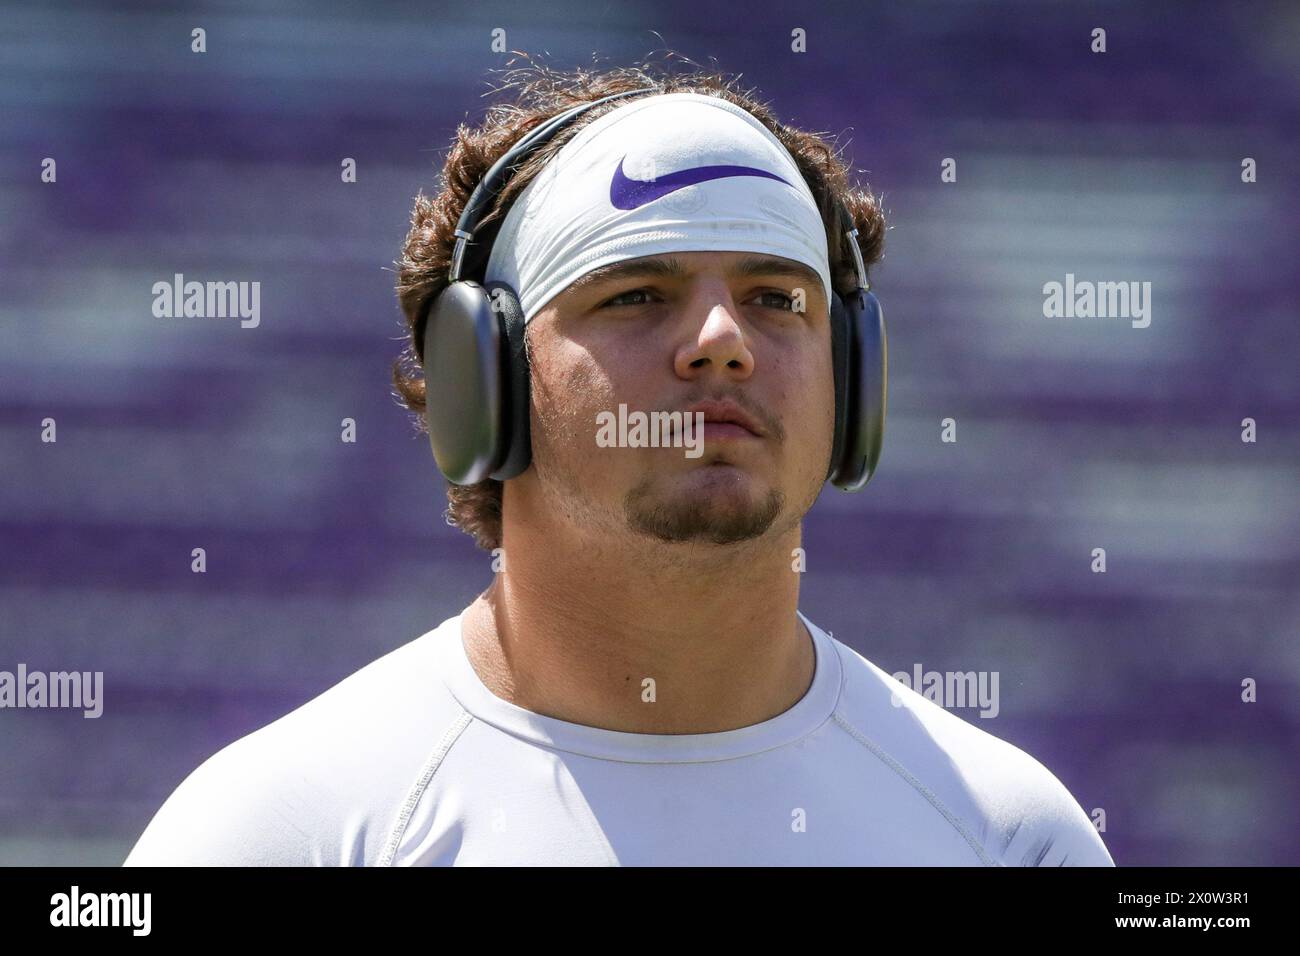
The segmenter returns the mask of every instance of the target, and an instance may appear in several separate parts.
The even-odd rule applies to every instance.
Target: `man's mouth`
[[[691,417],[694,425],[697,413],[702,413],[705,425],[704,434],[707,439],[727,439],[760,438],[765,435],[765,431],[756,419],[734,402],[726,400],[711,400],[696,403],[685,410],[685,414]]]

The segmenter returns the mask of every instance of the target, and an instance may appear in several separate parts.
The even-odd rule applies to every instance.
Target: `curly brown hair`
[[[443,167],[436,196],[417,194],[397,270],[397,292],[409,338],[393,367],[394,398],[413,415],[416,430],[424,431],[423,324],[427,306],[447,285],[457,221],[471,193],[495,161],[535,126],[570,107],[616,93],[652,87],[664,93],[693,92],[715,96],[742,107],[764,124],[791,153],[817,202],[827,232],[831,279],[835,292],[848,293],[855,285],[854,262],[837,208],[837,199],[852,218],[864,264],[869,266],[882,258],[886,224],[880,201],[868,188],[852,187],[837,148],[824,135],[786,127],[752,91],[737,88],[738,78],[691,64],[687,70],[649,62],[604,70],[558,71],[530,60],[528,66],[505,70],[500,90],[515,91],[509,101],[491,105],[480,128],[459,124]],[[502,481],[487,479],[471,485],[448,484],[446,521],[473,536],[479,547],[490,552],[501,545]],[[476,242],[491,243],[510,204],[556,153],[587,123],[629,101],[627,97],[590,109],[526,161],[509,180],[476,233]]]

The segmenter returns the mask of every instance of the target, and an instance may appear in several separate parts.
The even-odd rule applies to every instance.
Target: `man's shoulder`
[[[922,794],[964,834],[979,857],[989,864],[1013,866],[1068,865],[1111,866],[1115,865],[1088,814],[1056,775],[1026,751],[962,718],[893,677],[845,643],[833,637],[843,668],[843,685],[835,719]]]
[[[368,865],[381,861],[385,842],[429,758],[461,716],[461,708],[440,680],[445,640],[460,639],[452,619],[375,660],[282,717],[218,750],[189,774],[162,805],[127,858],[126,865]]]

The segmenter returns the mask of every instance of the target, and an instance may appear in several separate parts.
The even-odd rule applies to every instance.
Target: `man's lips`
[[[729,439],[764,437],[766,432],[757,420],[734,402],[723,400],[711,400],[696,403],[685,410],[685,414],[691,417],[692,426],[696,420],[697,413],[702,413],[705,425],[704,434],[706,438]]]
[[[711,422],[706,420],[702,433],[706,441],[756,440],[758,436],[743,426],[729,422]]]

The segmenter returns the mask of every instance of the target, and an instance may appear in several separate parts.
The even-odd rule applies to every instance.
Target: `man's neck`
[[[495,695],[527,710],[574,723],[632,733],[679,734],[714,733],[752,725],[779,715],[797,703],[810,687],[816,663],[812,638],[796,615],[799,581],[792,552],[801,543],[799,526],[773,540],[717,548],[685,547],[672,562],[655,562],[607,548],[566,546],[536,528],[507,528],[504,569],[464,614],[464,639],[468,657],[481,680]],[[654,545],[669,550],[684,546]]]

